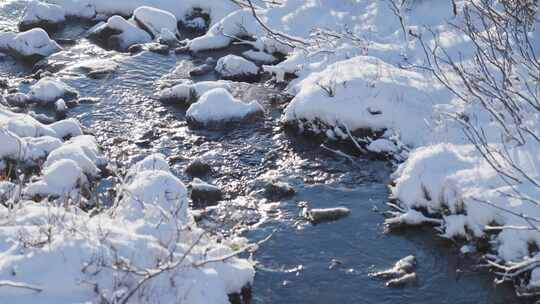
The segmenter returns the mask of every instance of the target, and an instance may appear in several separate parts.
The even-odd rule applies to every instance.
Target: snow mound
[[[401,70],[375,57],[358,56],[347,60],[340,61],[327,67],[321,72],[312,74],[298,84],[298,93],[286,109],[282,119],[284,123],[296,124],[302,129],[316,133],[321,133],[338,128],[352,131],[365,130],[380,132],[389,129],[401,136],[401,140],[407,145],[417,145],[422,138],[421,134],[427,132],[423,118],[430,117],[433,103],[430,97],[431,85],[422,75],[412,71]],[[347,132],[336,132],[345,137]]]
[[[47,32],[40,28],[36,28],[17,34],[9,32],[0,33],[0,50],[8,53],[16,57],[32,62],[37,61],[54,53],[58,52],[62,49],[55,41],[51,40]]]
[[[172,13],[151,7],[143,6],[136,9],[133,14],[133,19],[137,25],[141,28],[145,30],[152,35],[152,38],[156,38],[165,30],[174,34],[178,34],[178,22],[176,18]]]
[[[79,122],[75,119],[67,119],[58,121],[49,125],[44,125],[29,115],[15,113],[4,109],[0,105],[0,127],[3,127],[20,137],[34,137],[49,136],[61,139],[63,138],[82,135],[82,130]]]
[[[227,55],[227,56],[220,58],[217,63],[215,70],[220,74],[222,78],[227,79],[249,79],[255,77],[259,74],[259,68],[254,63],[243,58],[239,56],[233,55]]]
[[[186,115],[188,123],[192,126],[197,127],[217,127],[221,125],[233,122],[249,121],[264,115],[264,108],[258,102],[254,101],[246,103],[234,98],[227,90],[220,88],[208,91],[200,97],[199,101],[191,105],[187,111]]]
[[[46,77],[41,79],[35,84],[31,87],[28,96],[28,101],[35,102],[44,105],[53,104],[60,99],[69,100],[73,99],[78,97],[78,92],[73,88],[69,86],[60,80],[50,77]]]
[[[27,5],[23,16],[19,24],[19,28],[22,32],[33,28],[56,29],[66,21],[65,17],[66,13],[64,9],[57,5],[34,0],[31,0]]]

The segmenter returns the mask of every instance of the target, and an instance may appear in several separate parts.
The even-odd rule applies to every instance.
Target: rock
[[[133,44],[135,45],[131,45],[128,49],[128,52],[131,54],[136,54],[142,52],[144,50],[144,46],[141,44]]]
[[[22,31],[26,31],[35,28],[40,28],[53,31],[59,29],[64,24],[66,20],[65,16],[67,12],[61,6],[38,1],[30,1],[27,5],[23,16],[19,24],[19,29]]]
[[[68,109],[68,108],[65,101],[62,99],[60,99],[55,102],[55,112],[57,119],[62,119],[66,117],[66,113]]]
[[[218,187],[205,182],[198,178],[196,178],[190,183],[191,189],[191,198],[195,206],[200,207],[204,207],[217,204],[218,201],[222,199],[222,191]]]
[[[147,44],[147,49],[151,52],[158,53],[156,54],[168,55],[170,52],[169,46],[157,43]]]
[[[12,94],[9,94],[5,96],[5,99],[7,103],[11,106],[22,107],[26,106],[28,100],[28,96],[26,94],[20,93],[16,93]]]
[[[7,89],[11,86],[9,86],[9,81],[8,79],[0,78],[0,89]]]
[[[88,38],[109,48],[121,51],[127,51],[131,45],[138,44],[147,43],[152,41],[150,34],[136,26],[136,25],[120,16],[112,16],[105,22],[101,22],[88,31]]]
[[[82,104],[92,104],[99,103],[100,101],[100,99],[96,97],[84,97],[77,100]]]
[[[39,122],[43,124],[50,124],[55,122],[56,121],[55,119],[44,114],[39,114],[32,111],[28,113],[30,116]]]
[[[384,284],[388,287],[398,287],[413,283],[417,281],[417,277],[416,273],[409,273],[400,277],[392,279],[388,281]]]
[[[198,66],[189,71],[189,75],[192,77],[202,76],[212,72],[214,69],[214,67],[215,66],[204,63],[204,64]]]
[[[288,183],[277,181],[272,181],[265,186],[264,193],[265,197],[272,200],[278,200],[295,195],[295,191]]]
[[[32,64],[54,53],[61,51],[62,49],[55,41],[51,40],[47,32],[40,28],[35,28],[33,29],[19,33],[6,32],[0,33],[0,50],[8,53],[15,57]]]
[[[246,103],[234,98],[226,89],[220,88],[216,88],[204,93],[197,102],[192,104],[188,109],[186,113],[186,120],[189,126],[193,128],[199,128],[216,129],[224,127],[228,125],[243,122],[252,122],[264,116],[264,108],[258,102],[254,101]]]
[[[141,6],[134,10],[132,19],[139,27],[149,33],[153,39],[157,38],[161,34],[164,29],[174,34],[172,35],[178,34],[177,20],[175,16],[169,12],[159,9],[147,6]]]
[[[56,102],[57,100],[61,98],[65,100],[70,100],[74,99],[78,97],[78,92],[73,88],[69,86],[60,80],[50,77],[45,77],[40,80],[35,84],[31,86],[30,91],[28,94],[28,101],[38,103],[42,105],[45,105]]]
[[[174,50],[175,54],[185,54],[190,53],[190,51],[189,47],[185,46],[180,46],[182,47],[179,47],[175,49]]]
[[[195,159],[189,163],[185,170],[186,173],[192,176],[202,176],[206,175],[212,171],[212,170],[211,166],[207,163],[200,159]]]
[[[250,82],[256,81],[260,78],[259,75],[259,69],[254,63],[243,58],[239,56],[233,55],[227,55],[227,56],[220,58],[217,63],[215,70],[220,74],[221,78],[229,80],[241,81]]]
[[[337,208],[314,209],[308,209],[305,213],[306,218],[311,222],[315,224],[323,222],[335,221],[343,217],[347,216],[351,213],[350,209],[343,207],[335,207]]]
[[[372,273],[369,275],[373,277],[386,278],[397,278],[409,273],[413,273],[416,268],[416,259],[414,255],[410,255],[403,258],[396,262],[392,268],[378,272]]]

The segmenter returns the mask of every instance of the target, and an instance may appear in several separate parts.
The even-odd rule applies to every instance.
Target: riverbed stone
[[[347,216],[351,213],[350,209],[343,207],[337,207],[333,208],[309,209],[305,213],[305,217],[312,223],[316,224],[324,222],[335,221]]]

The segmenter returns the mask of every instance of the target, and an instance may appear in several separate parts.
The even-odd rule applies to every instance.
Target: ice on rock
[[[186,113],[187,120],[190,125],[196,127],[217,127],[232,122],[248,121],[264,115],[264,108],[258,102],[254,101],[246,103],[234,98],[226,89],[218,88],[209,91],[202,95],[198,101],[190,106]]]
[[[274,56],[265,52],[261,51],[258,51],[250,50],[243,53],[242,54],[243,56],[252,61],[258,62],[266,64],[270,64],[276,62],[277,60]]]
[[[33,0],[28,2],[23,16],[19,24],[19,28],[22,32],[33,28],[56,29],[66,21],[65,17],[66,13],[65,9],[60,6],[53,4],[47,3],[40,1]]]
[[[51,40],[47,32],[40,28],[36,28],[16,34],[10,32],[0,33],[0,51],[5,51],[16,57],[32,62],[37,61],[54,53],[61,51],[62,49],[55,41]]]
[[[53,104],[60,99],[64,99],[68,100],[76,98],[78,96],[78,92],[73,88],[69,86],[62,81],[51,77],[46,77],[41,79],[35,84],[30,88],[30,92],[28,94],[28,101],[35,102],[44,105]]]
[[[164,30],[174,34],[174,35],[178,34],[178,22],[176,18],[172,13],[159,9],[151,7],[145,6],[141,6],[135,10],[133,15],[133,19],[138,26],[148,32],[154,38],[158,37]]]
[[[215,70],[220,74],[222,78],[227,79],[248,79],[256,77],[259,73],[259,67],[252,62],[245,59],[239,56],[233,55],[227,55],[227,56],[220,58],[217,63]]]
[[[38,196],[47,196],[51,195],[60,196],[67,194],[74,190],[77,186],[86,182],[86,178],[83,173],[83,171],[76,162],[70,159],[61,159],[48,166],[46,166],[43,171],[43,176],[42,180],[32,183],[26,187],[24,194],[30,197]]]

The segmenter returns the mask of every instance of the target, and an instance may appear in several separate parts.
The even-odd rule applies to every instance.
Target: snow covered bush
[[[62,201],[20,202],[10,209],[0,206],[0,245],[2,262],[0,266],[0,296],[21,303],[49,302],[60,303],[86,302],[125,303],[173,303],[184,301],[191,303],[229,303],[228,294],[238,292],[253,281],[254,271],[251,262],[236,257],[244,248],[237,252],[217,242],[210,236],[196,226],[189,212],[186,188],[170,171],[159,155],[152,155],[132,167],[129,178],[119,190],[120,194],[112,209],[92,216],[75,205],[66,204]],[[28,189],[39,190],[46,185],[60,191],[81,177],[82,170],[62,170],[76,168],[77,163],[63,159],[45,173],[46,179],[40,184],[31,184]]]

